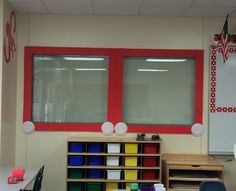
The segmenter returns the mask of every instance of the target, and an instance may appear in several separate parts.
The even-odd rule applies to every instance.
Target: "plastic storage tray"
[[[68,165],[71,166],[80,166],[84,165],[84,157],[82,156],[68,156]]]
[[[83,152],[84,150],[84,143],[76,142],[70,142],[68,145],[68,151],[71,152]]]
[[[103,176],[103,170],[101,169],[88,169],[87,172],[87,177],[90,178],[94,178],[94,179],[98,178],[102,178]]]
[[[139,157],[125,157],[125,166],[137,166],[137,161],[138,159],[137,158]]]
[[[118,166],[119,164],[119,156],[107,156],[106,159],[106,165],[109,166]]]
[[[144,153],[150,154],[154,154],[158,152],[157,151],[158,144],[154,143],[150,143],[150,144],[147,143],[143,145],[144,149]]]
[[[71,168],[73,169],[68,169],[68,178],[75,179],[79,179],[84,178],[84,170],[83,169]]]
[[[121,174],[121,170],[107,170],[107,179],[116,180],[120,180]]]
[[[83,183],[73,182],[69,182],[68,185],[68,191],[84,191],[84,188]]]
[[[138,144],[136,143],[126,143],[125,146],[125,153],[137,153],[138,151]]]
[[[150,170],[152,169],[148,170],[150,169],[146,169],[142,171],[142,179],[147,180],[148,179],[152,179],[150,180],[155,179],[155,170]]]
[[[140,191],[155,191],[155,189],[153,185],[151,184],[141,184],[140,187]]]
[[[92,183],[87,183],[87,191],[102,191],[103,190],[102,185],[102,183],[96,183],[90,182]]]
[[[138,170],[124,170],[125,180],[137,180],[138,176]]]
[[[118,183],[114,183],[113,182],[109,183],[106,183],[106,191],[113,191],[114,189],[118,189]]]
[[[102,152],[102,143],[92,142],[90,143],[88,143],[87,146],[87,151],[90,152],[94,152],[92,153],[96,152],[94,153],[98,152]]]
[[[102,165],[103,163],[103,157],[99,156],[90,156],[86,159],[88,159],[88,165],[96,165],[94,166],[98,165]]]
[[[152,167],[156,166],[156,163],[157,157],[143,157],[143,166],[146,167]]]
[[[120,143],[107,143],[107,152],[110,153],[120,153]]]

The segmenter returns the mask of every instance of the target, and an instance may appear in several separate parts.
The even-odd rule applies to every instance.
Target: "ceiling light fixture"
[[[103,68],[77,68],[74,70],[79,71],[104,71],[108,69]]]
[[[50,61],[55,59],[51,57],[47,57],[41,56],[43,57],[34,57],[34,60],[39,61]]]
[[[70,69],[67,68],[56,68],[56,70],[61,71],[65,71]]]
[[[186,59],[146,59],[146,61],[151,62],[184,62],[188,60]]]
[[[166,72],[169,70],[165,69],[139,69],[136,71],[143,72]]]
[[[105,58],[91,57],[64,57],[65,60],[76,61],[103,61],[104,59]]]

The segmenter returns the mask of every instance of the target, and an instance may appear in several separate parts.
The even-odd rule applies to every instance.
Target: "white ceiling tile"
[[[58,3],[45,3],[45,5],[49,11],[49,13],[54,14],[93,14],[93,10],[91,5],[87,4],[76,4]]]
[[[139,6],[123,6],[115,5],[117,6],[111,5],[95,5],[94,8],[95,14],[108,15],[138,15]]]
[[[236,9],[236,1],[234,0],[196,0],[194,4],[193,5],[193,6],[202,7],[207,7],[205,6],[210,7],[235,7]]]
[[[188,7],[168,7],[152,6],[146,6],[142,7],[142,8],[140,12],[140,15],[150,15],[167,16],[183,16],[183,15],[185,12],[187,8]]]
[[[6,0],[10,3],[35,3],[36,2],[41,3],[41,0]]]
[[[230,12],[234,10],[234,8],[222,8],[206,7],[191,7],[193,8],[188,8],[190,9],[186,12],[185,16],[225,16]]]
[[[231,16],[236,16],[236,12],[231,13],[234,10],[236,10],[236,0],[171,0],[6,0],[20,12],[41,13],[47,13],[56,14],[93,14],[116,15],[140,15],[147,15],[170,16],[226,16],[229,12]]]
[[[190,6],[193,2],[195,0],[175,0],[177,1],[169,0],[143,0],[143,5],[146,6],[179,6],[177,7],[181,6],[185,6],[183,7]]]
[[[137,6],[141,5],[142,1],[143,0],[92,0],[93,4],[96,5],[133,5]]]
[[[57,3],[72,4],[91,4],[91,0],[41,0],[45,3],[53,3],[57,4]]]
[[[31,2],[33,1],[25,3],[21,2],[11,2],[10,4],[20,12],[29,13],[48,13],[48,12],[43,3],[39,2]]]

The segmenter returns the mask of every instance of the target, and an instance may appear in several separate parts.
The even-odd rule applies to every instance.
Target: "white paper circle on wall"
[[[25,121],[23,124],[23,132],[26,134],[30,134],[34,133],[35,129],[35,126],[33,122],[29,121]]]
[[[101,129],[103,134],[105,135],[109,135],[113,134],[114,130],[114,125],[110,122],[105,122],[104,124],[103,122]]]
[[[191,131],[193,135],[197,137],[202,136],[202,135],[204,131],[204,126],[203,125],[199,123],[196,123],[192,125]]]
[[[115,127],[115,133],[120,136],[122,136],[126,134],[128,129],[127,125],[125,123],[121,122],[120,122],[116,124]]]

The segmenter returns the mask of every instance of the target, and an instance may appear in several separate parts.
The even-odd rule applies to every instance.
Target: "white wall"
[[[127,16],[89,16],[37,15],[25,15],[21,14],[19,17],[18,44],[18,57],[17,86],[17,119],[16,140],[16,155],[15,162],[17,166],[37,166],[43,163],[46,164],[43,188],[44,191],[65,191],[65,179],[66,172],[65,168],[66,162],[66,139],[72,136],[103,136],[99,133],[61,132],[37,132],[29,136],[25,136],[21,130],[22,126],[23,100],[23,83],[24,53],[23,49],[25,45],[36,46],[56,46],[73,47],[136,48],[175,49],[204,49],[204,98],[203,125],[208,128],[208,84],[209,50],[213,33],[221,31],[222,23],[224,23],[224,18],[208,18],[196,17],[184,18],[144,16],[137,17]],[[208,131],[206,130],[203,136],[199,138],[194,137],[190,135],[161,135],[162,140],[162,152],[207,154],[207,136]],[[234,182],[229,181],[227,185],[230,189]],[[236,175],[236,168],[230,174]],[[133,138],[137,134],[129,134]],[[236,25],[236,20],[232,25]]]
[[[1,109],[2,107],[2,99],[1,101],[2,89],[2,63],[3,59],[2,58],[3,48],[2,43],[3,45],[3,0],[0,0],[0,107]],[[2,146],[1,141],[2,141],[1,139],[2,135],[1,131],[2,133],[2,126],[0,122],[0,163],[1,165],[1,150]],[[1,122],[1,113],[2,113],[0,108],[0,120]]]
[[[9,63],[6,63],[4,57],[4,53],[0,58],[2,58],[2,71],[1,73],[2,85],[1,102],[2,100],[1,113],[1,156],[0,160],[1,164],[6,165],[14,165],[15,160],[15,136],[16,112],[16,97],[17,95],[16,90],[17,84],[16,80],[17,66],[15,52]],[[7,23],[10,23],[10,16],[12,9],[7,2],[3,2],[3,33],[2,37],[6,40],[2,43],[6,42],[7,47],[8,42],[5,36],[5,27]]]

